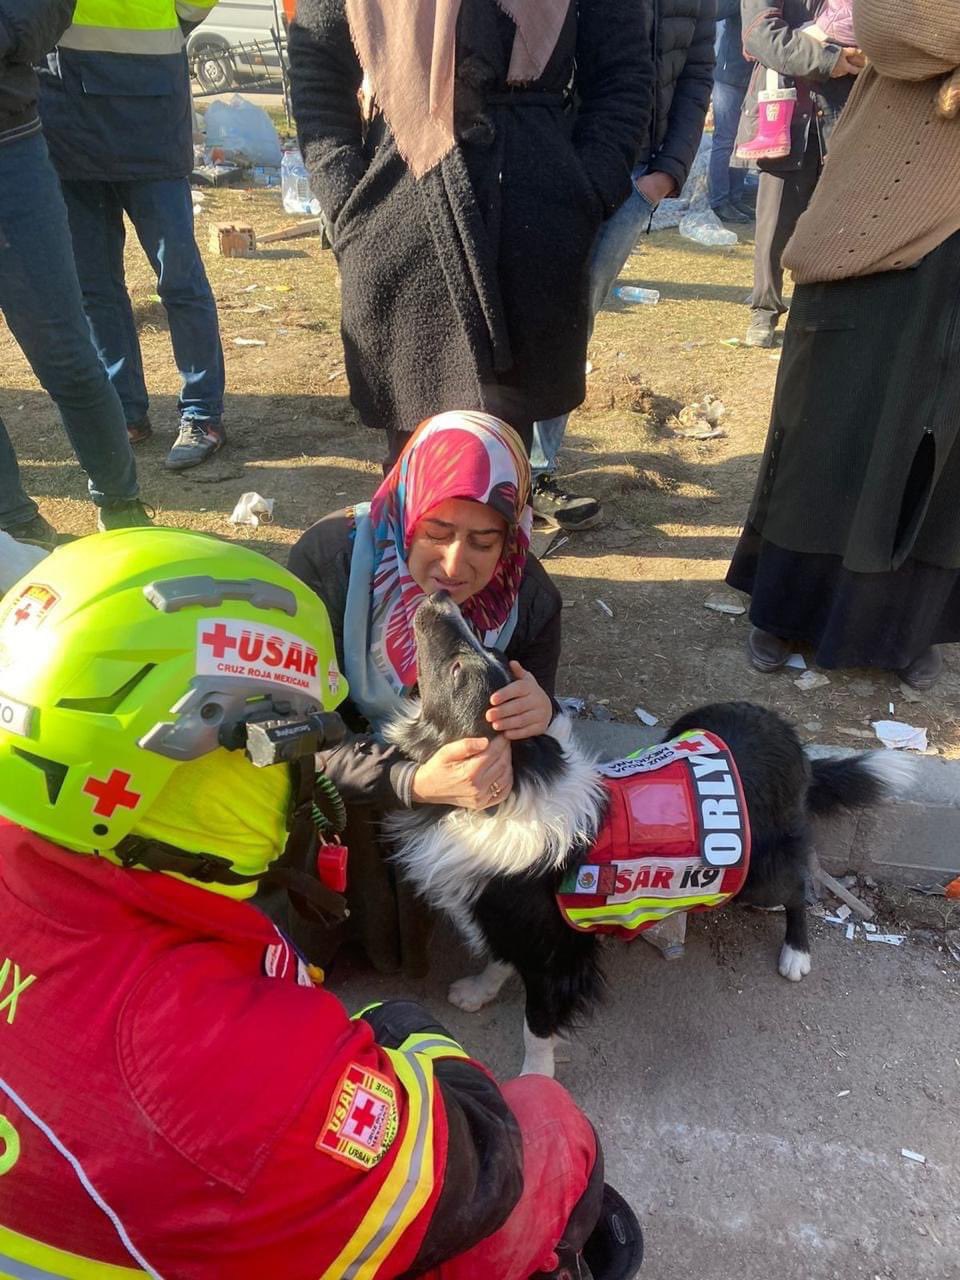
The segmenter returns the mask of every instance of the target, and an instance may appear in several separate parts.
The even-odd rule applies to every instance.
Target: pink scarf
[[[457,22],[462,0],[346,0],[346,11],[351,34],[365,77],[365,86],[385,116],[399,150],[416,179],[434,167],[454,145],[454,101]],[[496,0],[517,27],[508,74],[509,84],[520,84],[538,80],[555,49],[571,0]]]
[[[370,513],[374,534],[369,643],[370,658],[395,690],[402,691],[416,685],[417,673],[413,620],[424,594],[411,576],[406,560],[414,531],[422,518],[446,499],[468,499],[491,506],[508,521],[508,530],[501,556],[491,581],[460,608],[483,642],[491,646],[512,611],[523,575],[532,524],[529,464],[521,442],[512,429],[498,419],[482,412],[447,412],[423,422],[372,499]]]

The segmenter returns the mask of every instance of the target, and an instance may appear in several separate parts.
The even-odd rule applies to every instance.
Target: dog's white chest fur
[[[499,874],[510,875],[562,865],[574,843],[595,837],[604,789],[593,760],[574,742],[568,717],[557,715],[548,732],[564,747],[565,776],[546,791],[532,782],[518,786],[495,810],[476,811],[456,809],[437,817],[428,809],[392,812],[384,820],[385,831],[397,847],[395,857],[406,876],[432,905],[451,914],[470,942],[480,951],[483,945],[469,909],[489,879]]]

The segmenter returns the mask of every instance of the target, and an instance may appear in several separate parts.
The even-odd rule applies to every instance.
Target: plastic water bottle
[[[655,305],[660,301],[660,293],[656,290],[630,286],[618,286],[613,290],[614,296],[626,303],[633,303]]]
[[[298,147],[294,146],[284,151],[281,162],[281,190],[283,207],[287,213],[319,216],[321,211],[319,201],[313,197],[310,191],[308,174]]]

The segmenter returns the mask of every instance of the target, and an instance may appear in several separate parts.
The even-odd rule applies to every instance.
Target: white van
[[[193,75],[204,93],[221,93],[253,81],[279,78],[279,61],[274,38],[275,31],[284,36],[282,2],[271,0],[219,0],[206,20],[192,31],[187,41],[187,51]]]

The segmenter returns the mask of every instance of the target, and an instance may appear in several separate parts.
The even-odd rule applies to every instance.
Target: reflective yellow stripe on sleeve
[[[434,1061],[446,1058],[468,1059],[469,1055],[458,1043],[451,1038],[434,1033],[418,1033],[408,1037],[401,1046],[401,1051],[408,1054],[416,1054]]]
[[[87,1259],[73,1253],[55,1248],[0,1226],[0,1280],[135,1280],[148,1274],[138,1268],[130,1268]]]
[[[434,1188],[434,1128],[433,1117],[434,1083],[432,1062],[428,1056],[396,1050],[386,1050],[399,1082],[405,1091],[407,1103],[406,1128],[389,1174],[356,1231],[320,1280],[373,1280],[380,1268],[428,1202]]]

